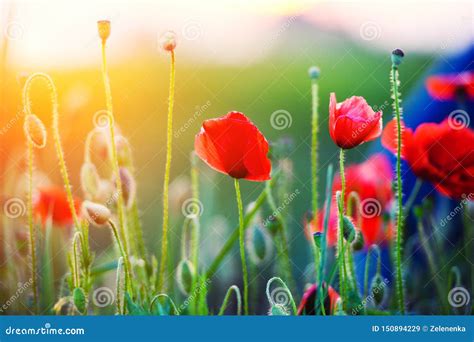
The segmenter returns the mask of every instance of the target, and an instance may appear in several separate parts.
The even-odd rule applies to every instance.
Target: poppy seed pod
[[[92,224],[99,226],[103,226],[108,222],[112,215],[109,209],[103,205],[85,200],[82,205],[82,212],[85,218]]]
[[[122,166],[119,170],[120,177],[122,185],[122,196],[124,201],[127,208],[131,207],[136,195],[136,183],[134,178],[130,171],[126,168]]]
[[[195,270],[193,265],[188,259],[182,259],[178,265],[176,273],[176,278],[178,286],[181,291],[184,295],[188,295],[191,291],[195,274]]]
[[[254,264],[259,265],[270,257],[272,250],[271,238],[270,238],[269,234],[265,228],[259,225],[255,225],[248,230],[247,231],[247,236],[246,243],[250,258]]]
[[[95,198],[99,190],[100,178],[98,174],[97,170],[94,164],[86,162],[82,165],[81,170],[80,177],[81,185],[82,189],[86,196],[93,198]]]
[[[402,61],[404,56],[404,52],[400,49],[396,49],[392,51],[391,58],[392,64],[397,66],[401,64]]]
[[[109,38],[111,30],[110,21],[108,20],[101,20],[97,22],[99,36],[104,43],[108,38]]]
[[[35,114],[30,114],[25,117],[24,126],[24,131],[27,138],[32,144],[36,148],[40,149],[45,147],[46,143],[47,137],[46,129],[43,123]]]
[[[176,47],[176,34],[172,31],[166,31],[162,36],[160,40],[160,45],[164,50],[169,52],[173,51]]]
[[[384,290],[386,285],[383,280],[380,274],[377,273],[374,277],[371,284],[370,290],[373,297],[376,305],[380,305],[382,303],[384,296],[385,291]]]

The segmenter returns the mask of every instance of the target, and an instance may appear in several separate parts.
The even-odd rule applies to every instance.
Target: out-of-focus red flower
[[[366,161],[360,164],[350,165],[346,170],[346,180],[345,203],[346,209],[350,192],[357,192],[361,200],[361,204],[359,208],[352,208],[352,217],[356,227],[361,230],[364,238],[365,245],[369,246],[375,243],[380,244],[391,238],[391,226],[384,227],[384,213],[389,211],[393,200],[392,182],[393,176],[393,172],[390,162],[386,156],[382,154],[375,154]],[[338,215],[337,206],[334,195],[331,206],[328,229],[327,241],[330,246],[337,244]],[[323,224],[324,210],[321,210],[310,224],[310,228],[311,232],[323,232]],[[341,181],[338,174],[335,178],[333,188],[333,194],[337,191],[341,190]],[[358,218],[360,218],[360,228],[359,223]]]
[[[354,96],[341,103],[337,103],[336,97],[335,93],[331,93],[330,97],[329,112],[329,131],[332,139],[340,148],[349,149],[355,147],[363,143],[377,138],[382,133],[382,112],[374,112],[363,97]]]
[[[300,315],[315,315],[316,311],[315,302],[316,304],[317,289],[317,285],[313,284],[306,290],[298,307],[297,314]],[[326,314],[332,314],[336,311],[336,307],[337,301],[340,297],[338,293],[329,285],[328,289],[326,284],[323,284],[323,288],[327,288],[327,295],[324,301],[324,308]]]
[[[474,131],[448,119],[440,123],[423,123],[415,131],[404,127],[402,138],[403,145],[402,152],[402,158],[406,160],[415,175],[419,178],[433,183],[439,192],[453,199],[459,199],[474,192]],[[397,149],[396,121],[392,120],[384,129],[382,140],[384,146],[395,154]]]
[[[63,188],[56,186],[51,186],[47,187],[43,187],[39,188],[33,199],[33,209],[35,217],[41,221],[43,225],[44,225],[51,215],[52,223],[56,226],[69,226],[73,224],[73,220],[67,199],[67,195]],[[81,203],[80,199],[74,198],[76,212],[79,215]]]
[[[470,71],[456,74],[437,75],[429,77],[426,81],[426,85],[428,92],[434,99],[444,101],[456,100],[459,97],[466,96],[472,100],[474,97],[474,72]]]
[[[269,148],[267,140],[254,124],[243,114],[239,112],[231,112],[220,118],[207,120],[204,122],[200,132],[195,136],[195,150],[198,156],[211,167],[216,170],[237,179],[242,178],[253,181],[264,181],[270,179],[271,163],[267,156]]]

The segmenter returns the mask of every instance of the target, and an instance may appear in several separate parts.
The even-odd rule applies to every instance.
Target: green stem
[[[402,260],[403,218],[402,178],[401,173],[401,160],[402,138],[402,128],[399,93],[398,88],[398,68],[396,65],[392,65],[392,86],[395,114],[397,125],[397,157],[396,166],[397,188],[397,212],[396,245],[396,288],[399,312],[403,315],[405,312],[404,288],[403,283]]]
[[[317,176],[318,166],[318,152],[317,148],[318,138],[318,120],[319,122],[318,113],[318,88],[317,81],[313,79],[311,88],[312,92],[312,137],[311,160],[311,168],[312,172],[311,176],[312,182],[312,210],[314,215],[316,215],[318,211],[318,180]]]
[[[405,217],[409,215],[411,208],[418,194],[423,182],[421,179],[417,178],[414,186],[412,190],[410,195],[405,204],[404,213]]]
[[[228,305],[228,302],[233,291],[235,293],[237,301],[237,315],[241,316],[242,306],[242,301],[240,292],[239,288],[235,285],[232,285],[227,291],[225,297],[218,314],[219,316],[223,315]]]
[[[33,303],[34,311],[38,312],[39,308],[38,305],[39,301],[38,297],[38,278],[37,271],[36,248],[36,241],[37,237],[33,217],[33,200],[32,196],[33,190],[33,168],[34,160],[33,147],[32,143],[28,139],[27,143],[28,155],[28,196],[27,200],[28,210],[29,243],[30,251],[30,257],[31,265],[30,263],[32,281]]]
[[[169,191],[170,173],[172,153],[172,138],[173,134],[172,129],[173,109],[174,103],[175,79],[175,58],[174,51],[170,51],[171,60],[169,94],[167,126],[167,148],[165,170],[163,190],[163,216],[162,241],[160,267],[158,282],[158,288],[161,292],[164,287],[164,277],[168,259],[168,236],[169,214]]]
[[[126,287],[128,292],[132,294],[132,279],[130,271],[131,271],[131,265],[130,260],[128,256],[128,254],[122,242],[117,228],[115,224],[112,220],[109,220],[109,224],[111,228],[113,234],[122,256],[124,260],[124,264],[126,277]]]
[[[239,242],[240,252],[242,267],[243,278],[244,298],[244,311],[245,315],[249,315],[248,302],[248,277],[246,260],[244,243],[245,243],[244,227],[244,223],[243,206],[241,196],[240,187],[238,179],[234,179],[234,183],[236,194],[236,198],[238,207],[239,217]]]
[[[340,168],[341,190],[340,195],[338,203],[338,239],[337,250],[340,257],[339,266],[339,281],[342,301],[344,307],[346,297],[345,288],[345,268],[344,245],[343,223],[344,211],[345,185],[344,162],[344,150],[342,147],[340,150]]]

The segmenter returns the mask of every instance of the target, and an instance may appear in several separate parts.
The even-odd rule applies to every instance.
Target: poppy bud
[[[129,210],[135,198],[136,192],[136,183],[134,178],[131,173],[127,168],[123,167],[122,166],[119,170],[122,186],[122,196],[126,206]]]
[[[94,164],[85,162],[82,166],[80,176],[81,186],[84,193],[94,198],[98,192],[99,188],[100,180],[97,170]]]
[[[255,225],[247,231],[247,239],[246,243],[250,258],[254,264],[258,265],[268,259],[271,253],[271,239],[268,233],[265,228],[259,225]]]
[[[404,52],[400,49],[396,49],[392,51],[391,58],[392,64],[397,66],[401,64],[402,61],[404,56]]]
[[[99,226],[103,226],[108,222],[112,215],[109,209],[103,205],[92,202],[85,200],[82,205],[82,212],[86,219],[92,224]]]
[[[195,274],[194,265],[188,260],[183,258],[178,265],[176,273],[176,278],[178,286],[181,291],[184,295],[188,295],[191,291]]]
[[[44,148],[46,144],[47,136],[45,127],[43,123],[35,114],[30,114],[25,117],[24,126],[24,131],[27,138],[33,146],[39,149]]]
[[[77,310],[82,314],[84,314],[86,310],[87,304],[87,300],[83,289],[79,287],[80,288],[75,288],[73,292],[73,298],[74,304]]]
[[[283,305],[277,303],[272,305],[269,311],[269,315],[274,316],[288,316],[291,314],[287,311],[289,310]]]
[[[358,251],[361,250],[364,246],[365,240],[364,242],[364,237],[362,233],[359,229],[356,229],[354,242],[353,240],[352,244],[352,248],[354,251]]]
[[[380,274],[376,274],[373,279],[371,285],[371,293],[374,299],[374,301],[376,305],[380,305],[383,300],[384,296],[385,283],[384,282]]]
[[[315,66],[311,66],[308,71],[309,77],[313,80],[315,80],[319,78],[320,74],[320,70],[319,68]]]
[[[321,248],[321,242],[323,234],[322,232],[316,232],[314,233],[313,234],[313,239],[315,243],[318,248]]]
[[[111,29],[109,20],[101,20],[97,22],[98,26],[98,30],[99,36],[104,44],[110,35]]]
[[[356,231],[354,225],[352,221],[349,217],[344,215],[343,218],[343,234],[345,239],[350,243],[351,243],[354,241],[356,233],[354,232]]]
[[[131,167],[132,163],[132,156],[130,144],[128,140],[123,136],[119,135],[115,137],[115,141],[117,152],[117,157],[119,166],[130,167]]]
[[[172,31],[166,31],[162,36],[160,40],[160,44],[162,48],[166,51],[170,52],[174,50],[176,46],[176,34]]]

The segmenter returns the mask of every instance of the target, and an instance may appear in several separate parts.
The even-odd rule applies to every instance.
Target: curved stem
[[[278,304],[279,303],[275,303],[272,297],[270,292],[270,288],[271,284],[275,281],[277,281],[282,285],[283,289],[287,292],[289,299],[293,312],[294,315],[298,314],[297,313],[297,308],[293,297],[290,290],[282,279],[278,277],[272,277],[267,283],[266,289],[266,293],[268,301],[272,305]]]
[[[240,252],[242,267],[243,278],[244,296],[244,311],[245,315],[249,315],[248,302],[248,276],[246,260],[244,242],[245,244],[244,227],[243,205],[242,202],[240,188],[238,179],[234,179],[234,183],[238,208],[239,216],[239,242]]]
[[[400,103],[398,88],[399,81],[398,78],[398,68],[396,65],[392,65],[392,75],[391,75],[395,114],[397,125],[396,131],[397,137],[397,157],[396,166],[397,188],[397,213],[396,246],[396,261],[396,288],[398,304],[398,307],[401,314],[405,314],[405,309],[404,288],[403,283],[402,260],[403,218],[402,180],[401,171],[401,160],[402,138],[402,131]]]
[[[37,237],[33,217],[33,201],[32,197],[33,189],[33,176],[34,160],[33,147],[32,143],[28,139],[27,143],[28,157],[28,199],[27,197],[28,215],[29,241],[31,264],[30,263],[32,281],[33,301],[33,306],[35,311],[38,311],[39,307],[38,306],[39,302],[38,295],[38,278],[37,271],[36,248],[36,241]]]
[[[68,202],[76,231],[79,229],[80,225],[76,211],[69,178],[65,161],[59,130],[59,123],[58,104],[57,91],[54,83],[50,76],[44,73],[34,73],[26,80],[23,91],[23,99],[25,116],[31,114],[31,103],[29,95],[33,81],[40,78],[46,82],[50,90],[50,94],[52,106],[52,112],[53,120],[52,124],[53,132],[53,136],[56,152],[58,158],[60,169],[64,184]]]
[[[163,216],[162,239],[160,269],[158,281],[158,290],[163,290],[165,271],[167,267],[168,249],[168,238],[169,212],[169,190],[170,172],[172,153],[172,135],[173,137],[172,128],[173,110],[174,102],[175,80],[175,58],[174,51],[170,51],[171,60],[169,94],[167,126],[167,148],[165,169],[163,191]]]
[[[179,315],[179,312],[173,300],[166,294],[162,293],[162,294],[155,295],[152,299],[149,306],[149,311],[151,312],[156,301],[157,300],[162,297],[168,299],[176,315]]]
[[[218,314],[220,316],[224,314],[226,308],[227,308],[231,293],[234,292],[236,296],[237,302],[237,315],[241,316],[242,307],[242,303],[241,296],[239,288],[235,285],[232,285],[227,291],[225,297]]]
[[[132,293],[132,279],[130,271],[131,270],[131,266],[127,251],[126,250],[122,242],[117,228],[115,224],[112,220],[109,220],[108,222],[110,226],[115,239],[120,251],[122,256],[124,260],[125,271],[126,275],[126,287],[129,293]]]

